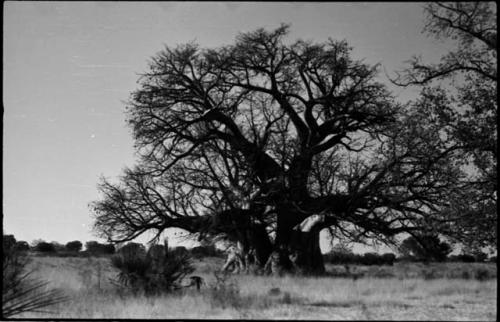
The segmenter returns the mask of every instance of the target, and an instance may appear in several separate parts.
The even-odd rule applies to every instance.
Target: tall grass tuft
[[[240,289],[237,283],[233,280],[228,279],[228,275],[223,273],[214,273],[215,281],[209,288],[209,295],[210,303],[212,307],[218,307],[222,308],[231,307],[238,308],[242,306],[243,300],[240,295]]]
[[[26,312],[51,312],[44,308],[66,301],[68,299],[61,290],[53,289],[46,289],[48,282],[38,280],[31,277],[32,271],[27,270],[26,266],[29,262],[28,256],[22,253],[12,244],[4,240],[3,247],[3,277],[2,300],[2,315],[5,317],[11,317]]]

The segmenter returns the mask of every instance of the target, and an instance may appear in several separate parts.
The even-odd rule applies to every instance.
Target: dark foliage
[[[391,266],[393,265],[396,259],[396,255],[392,253],[386,253],[382,254],[382,259],[383,263],[384,263]]]
[[[189,252],[186,247],[182,246],[177,246],[179,247],[172,248],[170,251],[172,253],[185,255],[184,254],[190,253]]]
[[[486,253],[480,251],[474,254],[475,260],[477,262],[485,262],[487,260],[488,256]]]
[[[66,250],[65,246],[55,241],[52,241],[50,244],[53,246],[56,253],[61,253],[66,251]]]
[[[442,261],[446,260],[447,255],[452,251],[451,246],[447,243],[440,240],[438,236],[434,235],[415,235],[407,238],[403,241],[399,248],[400,252],[406,257],[413,257],[419,260],[429,260]]]
[[[497,246],[497,155],[498,149],[497,134],[498,112],[497,85],[497,16],[495,2],[477,1],[475,2],[444,2],[426,3],[425,10],[427,17],[424,31],[430,36],[455,42],[453,48],[436,63],[426,63],[421,56],[414,56],[409,62],[409,67],[397,75],[396,83],[403,86],[414,85],[422,86],[422,96],[428,99],[426,114],[430,116],[429,121],[438,125],[450,140],[461,146],[460,158],[467,166],[468,175],[462,177],[464,193],[451,199],[449,213],[454,214],[458,221],[439,227],[440,233],[445,234],[464,244],[472,246]]]
[[[56,251],[56,249],[54,245],[50,243],[41,241],[43,242],[39,242],[36,246],[35,244],[34,250],[39,252],[48,253],[55,253]]]
[[[475,279],[479,280],[480,281],[484,281],[489,279],[492,278],[489,271],[485,269],[477,269],[475,273]]]
[[[338,251],[333,251],[329,253],[324,255],[324,261],[333,264],[347,264],[370,265],[393,265],[396,258],[395,254],[390,253],[386,253],[382,255],[375,253],[366,253],[362,255],[350,252]]]
[[[458,256],[458,260],[461,262],[470,263],[475,262],[475,257],[473,255],[467,254],[461,254],[459,255]]]
[[[362,242],[373,239],[392,244],[396,235],[403,233],[439,233],[465,239],[469,236],[489,244],[493,239],[496,216],[490,217],[496,205],[489,196],[491,191],[478,183],[471,183],[463,171],[464,151],[474,151],[463,145],[454,132],[444,136],[444,127],[449,123],[434,116],[443,107],[453,106],[436,91],[430,91],[408,104],[399,104],[378,77],[377,67],[353,59],[351,47],[344,41],[329,40],[320,44],[301,40],[291,42],[285,39],[289,29],[286,24],[270,31],[262,28],[237,35],[233,44],[215,48],[202,48],[194,43],[165,48],[151,59],[148,70],[141,75],[138,89],[132,93],[126,111],[139,159],[133,167],[125,169],[116,185],[103,178],[98,186],[103,198],[90,204],[95,220],[95,232],[114,242],[127,242],[151,230],[158,234],[170,228],[179,228],[200,236],[230,234],[248,250],[253,248],[265,263],[273,249],[279,249],[279,266],[291,270],[290,256],[297,256],[296,265],[304,272],[322,272],[324,268],[319,243],[319,232],[326,227],[332,236]],[[475,96],[486,98],[492,86],[479,87]],[[481,106],[493,100],[473,100]],[[489,134],[490,122],[485,122],[484,132]],[[491,163],[480,166],[490,173]],[[461,117],[449,124],[461,123]],[[364,261],[378,261],[372,256]]]
[[[115,252],[115,246],[112,244],[103,244],[99,243],[96,241],[89,241],[85,243],[86,251],[92,255],[97,254],[95,255],[102,254],[114,254]]]
[[[71,241],[66,244],[65,246],[66,250],[73,252],[77,252],[81,251],[81,250],[83,246],[81,242],[76,240],[75,241]]]
[[[28,242],[24,241],[17,241],[15,245],[16,250],[23,252],[29,251],[30,250],[30,246],[29,246]]]
[[[482,262],[486,261],[487,255],[483,253],[482,252],[483,256],[479,256],[471,254],[465,253],[461,253],[463,254],[449,256],[448,261],[453,262],[473,263],[474,262]],[[495,259],[496,261],[496,256]]]
[[[191,254],[195,257],[199,257],[197,258],[204,257],[219,257],[224,256],[223,252],[220,251],[216,249],[216,247],[212,245],[213,246],[198,246],[191,249]]]
[[[134,243],[129,243],[120,249],[112,258],[112,264],[120,270],[117,281],[121,286],[129,289],[135,293],[142,292],[147,295],[152,295],[172,291],[181,288],[181,283],[183,278],[194,271],[190,255],[187,251],[173,250],[170,251],[161,245],[152,246],[146,253],[144,246]]]

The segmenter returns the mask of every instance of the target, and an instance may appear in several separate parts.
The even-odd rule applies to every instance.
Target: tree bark
[[[292,250],[296,254],[292,254],[296,257],[294,264],[300,273],[305,274],[321,275],[325,273],[325,268],[323,258],[320,247],[319,238],[320,228],[306,232],[298,230],[294,230],[292,236]]]
[[[269,237],[264,225],[255,226],[252,232],[251,238],[250,242],[255,251],[256,260],[261,266],[265,265],[265,264],[269,257],[272,251],[272,244]]]
[[[281,271],[309,274],[322,274],[325,270],[322,256],[319,245],[319,234],[324,217],[316,215],[308,217],[304,221],[304,214],[290,206],[282,205],[278,211],[277,232],[274,250],[277,254],[279,259],[278,264]]]

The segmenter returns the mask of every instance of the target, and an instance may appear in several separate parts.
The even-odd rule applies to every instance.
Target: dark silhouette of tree
[[[16,242],[17,242],[14,236],[15,235],[7,235],[3,234],[3,247],[6,249],[10,249],[15,246]]]
[[[66,250],[73,252],[78,252],[82,250],[83,245],[80,241],[74,240],[76,241],[71,241],[67,243],[66,244],[65,246]]]
[[[436,235],[415,235],[407,238],[402,242],[399,248],[400,252],[405,256],[413,257],[418,260],[427,260],[442,261],[446,260],[447,256],[452,250],[451,246],[447,243],[440,240],[440,238]]]
[[[446,78],[458,72],[465,72],[493,81],[497,82],[497,66],[496,62],[497,40],[496,3],[483,1],[481,2],[439,2],[427,4],[424,9],[427,15],[427,22],[424,31],[438,38],[449,38],[458,41],[458,48],[445,55],[438,64],[427,64],[423,62],[421,57],[414,57],[410,62],[410,68],[399,74],[396,83],[403,85],[415,84],[424,85],[433,80]]]
[[[205,238],[224,234],[242,243],[246,251],[254,249],[262,264],[272,251],[279,254],[279,264],[286,269],[292,269],[291,255],[302,272],[323,273],[324,267],[319,245],[319,232],[326,227],[335,236],[362,242],[372,237],[390,244],[398,233],[434,229],[451,226],[455,219],[450,216],[450,199],[459,199],[469,189],[460,185],[461,170],[458,165],[460,144],[441,138],[439,124],[428,122],[428,116],[421,107],[430,104],[427,96],[405,107],[396,103],[383,84],[376,81],[377,68],[352,59],[347,42],[330,40],[324,43],[298,41],[288,45],[285,39],[289,26],[282,25],[274,31],[259,30],[240,34],[234,44],[213,49],[201,49],[193,43],[163,50],[151,59],[149,71],[141,76],[140,88],[132,94],[127,111],[140,159],[135,168],[127,169],[116,185],[103,178],[98,188],[104,197],[91,204],[97,232],[112,241],[120,242],[132,240],[146,231],[162,232],[169,227],[181,228]]]
[[[461,182],[468,192],[452,201],[450,209],[457,217],[461,217],[461,223],[447,229],[458,233],[454,236],[458,241],[468,244],[474,243],[479,247],[496,244],[497,236],[497,127],[497,35],[496,2],[439,2],[426,5],[427,21],[425,31],[438,38],[453,39],[458,47],[442,57],[438,64],[427,64],[419,57],[414,57],[410,62],[410,67],[398,75],[394,82],[402,86],[415,85],[423,85],[422,95],[430,102],[424,107],[429,119],[441,127],[441,135],[462,145],[462,158],[468,161],[463,165],[468,168],[469,176]],[[452,81],[449,85],[445,81]]]
[[[43,241],[39,242],[32,248],[36,251],[44,253],[55,253],[56,251],[55,247],[53,244]]]
[[[50,244],[54,247],[55,252],[64,252],[66,250],[65,246],[56,241],[52,241]]]
[[[21,252],[25,252],[30,250],[30,246],[29,246],[28,242],[24,241],[17,241],[15,245],[16,250],[20,251]]]
[[[85,245],[86,251],[91,254],[112,254],[116,251],[114,245],[110,244],[102,244],[96,241],[89,241],[85,243]]]

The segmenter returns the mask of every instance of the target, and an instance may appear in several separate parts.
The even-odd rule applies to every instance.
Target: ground
[[[29,266],[36,269],[36,275],[50,282],[51,286],[63,289],[71,302],[52,307],[50,313],[26,313],[17,317],[24,318],[153,318],[186,319],[190,318],[217,319],[297,319],[342,320],[462,320],[493,321],[497,319],[497,271],[496,264],[484,263],[432,263],[427,265],[416,263],[397,263],[393,266],[352,266],[349,271],[358,273],[359,278],[345,277],[345,267],[341,265],[328,265],[327,270],[333,276],[315,277],[231,275],[223,288],[215,291],[213,270],[222,266],[223,258],[206,258],[195,261],[196,271],[192,274],[202,276],[206,281],[200,293],[193,289],[156,297],[133,296],[116,293],[110,279],[115,278],[116,272],[111,266],[109,258],[35,257]]]

